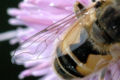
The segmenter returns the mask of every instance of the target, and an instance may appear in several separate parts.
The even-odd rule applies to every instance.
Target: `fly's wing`
[[[54,43],[56,38],[61,39],[57,37],[59,37],[59,35],[63,34],[63,32],[70,28],[71,27],[73,27],[69,25],[73,24],[76,20],[76,17],[74,13],[71,14],[67,16],[63,19],[52,25],[51,25],[45,29],[37,33],[31,37],[21,44],[19,48],[14,51],[12,55],[13,57],[13,61],[20,61],[24,62],[22,61],[34,60],[38,59],[47,58],[51,56],[52,56],[53,49],[54,51],[56,46]]]
[[[84,10],[78,13],[78,15],[82,16],[81,18],[77,19],[76,20],[76,15],[73,13],[67,16],[63,19],[52,25],[51,25],[43,30],[34,35],[21,44],[19,48],[13,52],[13,62],[14,60],[20,62],[18,61],[24,62],[24,61],[40,59],[50,58],[50,57],[54,55],[51,53],[55,52],[57,45],[55,44],[55,40],[58,39],[58,42],[61,41],[63,46],[63,50],[65,49],[66,51],[66,49],[69,45],[70,44],[74,43],[78,40],[81,40],[79,39],[77,39],[81,36],[79,35],[82,29],[81,27],[84,26],[85,21],[83,15],[86,14],[84,13],[88,11],[86,10]],[[67,44],[67,46],[64,46],[65,45]],[[84,38],[80,38],[82,39]]]

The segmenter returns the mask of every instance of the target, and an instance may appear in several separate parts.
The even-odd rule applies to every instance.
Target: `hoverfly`
[[[90,7],[86,8],[81,4],[77,1],[74,6],[75,13],[73,13],[69,15],[63,19],[43,30],[34,35],[23,43],[14,55],[14,59],[15,58],[20,55],[25,54],[31,54],[33,57],[29,60],[41,59],[40,56],[44,53],[46,48],[48,48],[47,41],[48,40],[57,42],[56,43],[57,47],[55,47],[53,53],[55,53],[55,57],[53,61],[53,65],[57,74],[61,77],[61,78],[70,80],[71,79],[80,78],[84,78],[84,77],[89,75],[102,69],[109,64],[107,63],[106,63],[114,58],[112,50],[113,46],[120,43],[120,36],[119,34],[120,30],[119,26],[120,26],[119,22],[120,18],[120,8],[119,4],[120,4],[119,0],[94,0],[93,4]],[[32,46],[36,46],[34,51],[31,52],[27,50],[27,48]],[[56,38],[56,40],[53,40],[53,38]],[[50,57],[50,55],[47,56]]]

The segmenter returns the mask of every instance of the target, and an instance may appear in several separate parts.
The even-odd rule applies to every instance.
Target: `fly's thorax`
[[[104,38],[105,41],[103,42],[108,43],[112,43],[119,42],[120,40],[120,33],[119,35],[120,31],[120,21],[119,23],[120,19],[120,6],[117,5],[113,3],[114,4],[107,5],[103,7],[101,13],[99,10],[97,13],[97,19],[96,23],[101,31],[105,37]]]
[[[112,44],[119,43],[120,41],[120,33],[119,35],[120,31],[120,21],[119,23],[120,19],[120,6],[118,5],[120,2],[119,0],[113,0],[115,1],[111,0],[107,0],[109,1],[106,0],[106,1],[103,5],[97,9],[96,10],[96,18],[97,18],[94,24],[93,25],[91,32],[91,37],[92,43],[93,41],[96,46],[95,48],[101,49],[99,50],[102,51],[108,51],[109,53],[109,48]]]

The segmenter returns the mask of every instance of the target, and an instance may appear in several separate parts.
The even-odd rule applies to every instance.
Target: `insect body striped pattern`
[[[57,58],[53,61],[55,61],[54,63],[55,69],[59,76],[60,76],[65,79],[72,79],[80,77],[79,79],[82,79],[87,76],[100,70],[102,70],[101,75],[99,78],[100,80],[104,79],[105,73],[104,69],[109,63],[109,61],[113,60],[116,56],[114,56],[120,51],[120,47],[116,53],[115,51],[115,53],[111,51],[111,46],[112,48],[115,44],[119,44],[119,41],[120,37],[117,37],[113,39],[111,35],[114,35],[107,32],[111,31],[106,29],[110,28],[108,27],[112,27],[114,26],[107,25],[109,22],[114,23],[114,25],[119,26],[120,26],[119,24],[115,23],[115,22],[120,20],[119,18],[114,17],[115,19],[111,22],[109,18],[110,18],[112,13],[113,12],[109,13],[109,8],[111,8],[110,12],[111,11],[115,11],[114,14],[119,14],[117,17],[120,17],[119,10],[120,8],[118,9],[115,7],[117,6],[116,1],[108,0],[97,0],[95,3],[94,7],[90,8],[86,9],[86,12],[84,12],[84,8],[80,11],[85,13],[77,15],[78,21],[79,22],[72,25],[75,26],[71,28],[65,36],[64,38],[57,49]],[[77,3],[75,5],[75,13],[77,14],[80,8],[77,6],[81,4]],[[119,30],[119,27],[116,29],[118,29],[115,33],[115,36],[118,35],[120,28]],[[84,38],[81,35],[83,30],[84,34],[83,35],[87,37]],[[108,18],[106,21],[104,17],[105,15],[109,17]],[[83,38],[83,42],[84,43],[80,42]],[[106,24],[104,27],[102,24]],[[100,28],[104,28],[105,26],[105,30]],[[102,20],[102,23],[99,23],[99,21],[101,22]],[[112,55],[110,54],[116,54],[113,56],[114,55]],[[103,26],[99,26],[101,25]],[[85,35],[87,34],[87,36]],[[104,9],[106,10],[103,10]],[[118,13],[117,12],[118,10]],[[118,57],[118,54],[117,56]]]

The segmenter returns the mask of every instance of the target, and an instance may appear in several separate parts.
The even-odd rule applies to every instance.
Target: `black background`
[[[24,67],[22,66],[18,66],[14,64],[11,63],[11,60],[10,51],[14,50],[18,45],[19,44],[17,44],[13,46],[10,45],[8,41],[2,41],[4,42],[0,42],[0,80],[20,80],[18,79],[18,75],[23,69],[24,71]],[[8,15],[7,14],[7,9],[13,7],[17,7],[19,2],[23,0],[0,0],[0,33],[3,32],[11,30],[13,30],[17,27],[16,26],[12,26],[8,23],[8,19],[11,17]],[[36,80],[36,78],[32,77],[28,77],[23,80]]]

